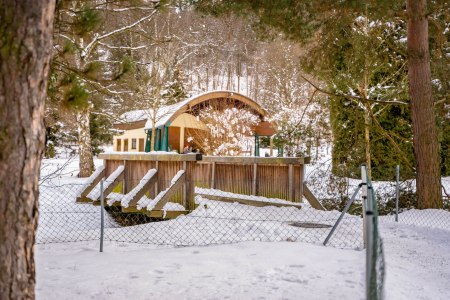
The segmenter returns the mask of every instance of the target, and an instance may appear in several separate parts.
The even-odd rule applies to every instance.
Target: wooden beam
[[[287,165],[291,164],[298,165],[308,164],[311,158],[307,157],[261,157],[239,156],[203,156],[202,159],[203,162],[209,162],[237,164],[263,164],[268,165],[266,164],[281,165]]]
[[[157,202],[152,210],[162,210],[164,206],[169,200],[172,196],[174,196],[178,189],[182,188],[183,184],[185,180],[185,174],[187,173],[183,173],[176,181],[176,182],[169,187],[168,190],[163,191],[160,193],[164,193],[162,197]]]
[[[309,189],[305,183],[303,183],[303,194],[313,208],[320,210],[326,210],[317,199]]]
[[[211,182],[211,186],[210,186],[213,190],[215,187],[215,180],[216,166],[216,162],[212,162]]]
[[[86,186],[84,190],[80,193],[79,197],[77,197],[76,202],[88,202],[92,201],[90,200],[86,197],[94,188],[101,180],[103,178],[104,178],[106,170],[104,166],[101,166],[102,170],[98,173],[97,174],[94,172],[95,173],[87,180],[91,180],[91,182],[90,184]],[[93,180],[90,178],[94,176]]]
[[[137,202],[144,196],[147,191],[149,191],[153,184],[154,185],[157,181],[157,170],[151,177],[144,185],[135,195],[129,202],[128,206],[131,207],[132,207],[136,206]]]
[[[123,180],[124,174],[124,170],[121,171],[119,175],[115,178],[113,182],[111,182],[108,186],[103,192],[104,199],[108,198],[107,197],[107,195],[109,195],[119,183],[119,182]],[[95,202],[100,202],[101,193],[98,198],[99,199],[91,199]],[[109,177],[106,180],[107,182],[110,177]]]
[[[301,208],[301,204],[295,203],[290,204],[286,203],[281,203],[265,201],[261,201],[249,199],[239,198],[230,197],[215,195],[211,195],[207,194],[197,193],[197,195],[200,195],[206,199],[218,201],[230,203],[234,203],[236,202],[241,204],[259,207],[271,206],[280,207],[295,207],[299,209]]]
[[[291,164],[289,164],[288,169],[288,198],[291,202],[293,199],[294,192],[293,179],[293,165]]]
[[[187,185],[186,180],[183,181],[182,190],[182,204],[186,209],[187,201]],[[187,167],[187,162],[185,161],[183,161],[183,169],[185,172],[186,175]]]
[[[144,161],[197,161],[202,159],[202,155],[193,153],[191,154],[164,153],[144,153],[140,152],[132,153],[124,153],[116,152],[114,153],[101,153],[97,156],[101,159],[112,160],[121,160]]]
[[[256,195],[257,189],[257,165],[255,162],[253,165],[253,172],[252,189],[252,195]]]
[[[177,217],[181,215],[184,215],[190,212],[185,210],[183,211],[168,211],[156,210],[158,211],[153,210],[151,211],[146,211],[145,214],[150,217],[155,218],[168,219],[172,219]]]

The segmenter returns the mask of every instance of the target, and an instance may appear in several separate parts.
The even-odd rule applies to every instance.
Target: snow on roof
[[[144,120],[148,119],[148,115],[146,111],[144,110],[134,110],[125,113],[121,115],[121,119],[128,123]]]
[[[136,110],[128,112],[123,114],[122,117],[126,122],[134,122],[143,120],[147,120],[144,129],[151,129],[153,124],[151,124],[153,117],[156,122],[156,128],[160,128],[166,124],[172,116],[184,106],[195,99],[208,94],[213,93],[229,93],[231,97],[234,94],[242,96],[248,98],[248,97],[239,93],[231,91],[221,90],[216,90],[214,91],[209,91],[192,96],[178,103],[172,105],[164,106],[160,107],[156,112],[156,116],[154,117],[153,109],[140,110]]]

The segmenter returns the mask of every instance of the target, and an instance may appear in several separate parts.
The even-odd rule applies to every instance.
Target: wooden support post
[[[182,154],[184,149],[185,130],[185,127],[180,127],[180,138],[179,142],[180,144],[179,149],[179,153]]]
[[[305,165],[302,164],[298,167],[300,167],[300,197],[299,202],[303,202],[304,191],[305,181]]]
[[[255,162],[253,165],[253,173],[252,190],[252,195],[256,195],[257,191],[257,165]]]
[[[132,207],[136,206],[137,203],[145,194],[151,187],[151,186],[157,182],[157,173],[155,173],[145,184],[141,189],[137,191],[137,192],[134,196],[129,202],[127,206]]]
[[[211,186],[210,188],[214,189],[215,187],[215,180],[216,166],[216,162],[212,162],[212,167],[211,182]]]
[[[187,185],[186,180],[183,181],[182,192],[182,204],[186,209],[187,201]],[[187,171],[187,162],[185,161],[183,161],[183,170],[185,171],[185,175]]]
[[[157,180],[154,186],[155,190],[154,191],[154,195],[156,198],[156,196],[159,192],[158,180]],[[157,161],[155,161],[156,165],[155,168],[158,172],[159,170],[158,171],[159,162]]]
[[[132,180],[132,178],[127,178],[127,176],[122,176],[122,193],[124,194],[128,193],[128,187],[127,179],[130,180]],[[125,175],[127,166],[127,161],[125,160],[123,160],[124,172],[123,172]]]
[[[288,199],[291,201],[293,201],[294,190],[293,179],[293,166],[294,165],[290,164],[288,166]]]
[[[155,205],[153,209],[154,210],[162,210],[164,206],[169,200],[171,197],[175,195],[178,190],[178,189],[182,188],[183,184],[185,180],[185,173],[183,173],[177,180],[173,185],[171,185],[167,191],[163,191],[164,194]]]
[[[85,199],[86,197],[94,188],[101,180],[105,175],[105,167],[99,167],[102,168],[101,171],[94,172],[94,175],[93,173],[89,179],[91,184],[86,185],[83,191],[81,192],[79,198],[78,196],[76,202],[86,202],[87,199]],[[92,181],[91,179],[90,181],[91,177],[94,177]]]

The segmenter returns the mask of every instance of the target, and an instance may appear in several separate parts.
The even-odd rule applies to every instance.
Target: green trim
[[[159,151],[161,146],[160,140],[161,136],[161,129],[156,129],[155,141],[154,146],[154,151]]]
[[[260,146],[259,135],[257,134],[255,134],[255,156],[258,157],[260,156]]]
[[[164,126],[163,129],[161,145],[161,149],[160,150],[168,152],[168,126]]]
[[[151,142],[151,134],[152,134],[151,130],[147,130],[147,134],[146,139],[145,150],[143,151],[147,152],[150,152]]]

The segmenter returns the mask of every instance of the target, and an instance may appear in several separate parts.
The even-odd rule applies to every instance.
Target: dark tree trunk
[[[416,162],[416,172],[418,204],[419,208],[440,208],[443,206],[441,194],[439,158],[439,145],[438,141],[433,99],[432,95],[430,61],[428,35],[428,25],[426,4],[426,0],[407,0],[407,11],[408,17],[407,30],[408,66],[409,88],[410,92],[414,141],[414,151]]]
[[[45,132],[43,121],[44,105],[51,52],[54,8],[54,0],[0,0],[0,299],[34,299],[35,278],[34,247],[38,212],[38,183],[41,159],[43,153]]]

